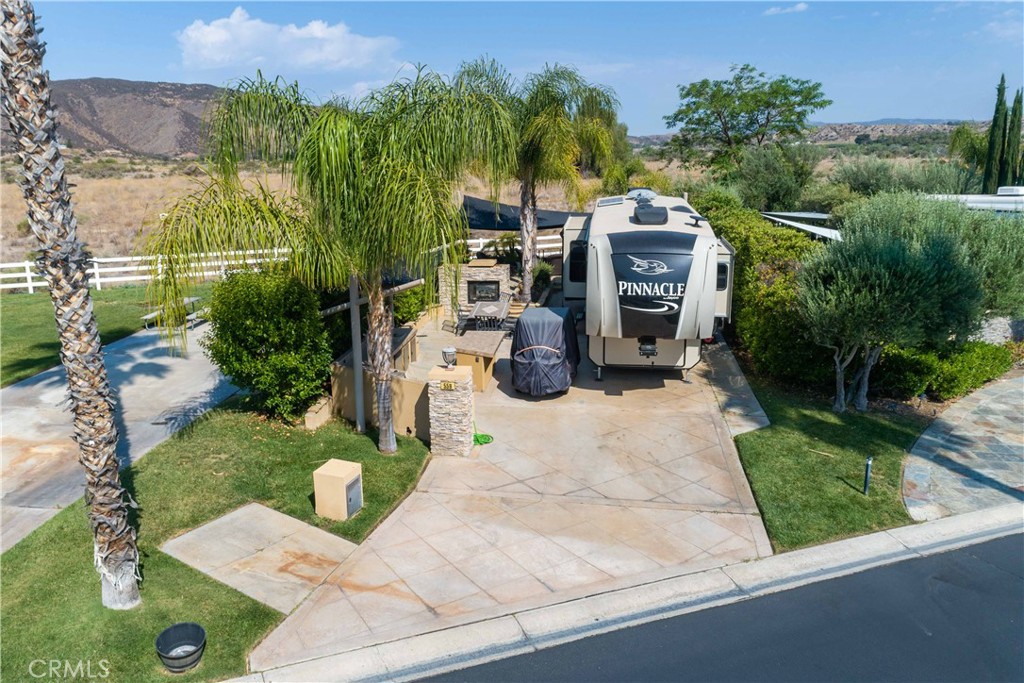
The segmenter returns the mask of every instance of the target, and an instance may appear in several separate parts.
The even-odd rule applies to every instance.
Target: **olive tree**
[[[832,242],[809,258],[796,278],[798,307],[811,339],[833,351],[835,378],[834,412],[843,412],[851,399],[858,410],[866,410],[870,374],[884,347],[891,344],[912,347],[926,343],[937,344],[953,339],[964,339],[978,321],[982,296],[980,274],[969,264],[967,251],[947,234],[934,232],[916,240],[903,238],[887,230],[872,228],[845,235],[843,240]],[[848,388],[845,379],[846,371],[859,355],[861,364]]]
[[[984,315],[1024,317],[1024,216],[1008,216],[970,209],[956,202],[935,200],[913,193],[882,193],[859,202],[845,215],[841,227],[844,238],[866,231],[881,230],[895,237],[919,242],[930,234],[939,233],[947,235],[966,250],[969,262],[981,277],[983,296],[981,306]]]

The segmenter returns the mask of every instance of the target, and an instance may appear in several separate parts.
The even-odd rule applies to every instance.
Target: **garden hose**
[[[476,426],[474,421],[474,432],[473,441],[474,445],[484,445],[493,442],[493,438],[491,435],[479,433],[476,432]]]

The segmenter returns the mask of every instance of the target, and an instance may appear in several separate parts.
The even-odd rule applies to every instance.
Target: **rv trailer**
[[[600,198],[591,216],[570,218],[563,230],[563,289],[566,305],[584,306],[589,358],[600,367],[641,367],[690,369],[700,361],[702,340],[713,336],[717,320],[731,320],[734,251],[728,241],[715,235],[706,219],[698,215],[684,198],[659,196],[644,187],[623,196]]]

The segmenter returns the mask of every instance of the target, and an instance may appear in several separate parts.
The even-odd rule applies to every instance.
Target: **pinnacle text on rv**
[[[684,296],[685,290],[685,284],[681,283],[652,283],[646,282],[642,283],[622,281],[618,281],[618,295],[633,296],[664,297],[668,298]]]

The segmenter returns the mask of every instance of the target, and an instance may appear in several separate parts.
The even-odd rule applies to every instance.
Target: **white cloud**
[[[396,80],[415,77],[416,71],[416,66],[407,62],[400,65],[391,77],[371,80],[360,80],[343,87],[337,88],[331,91],[331,99],[341,98],[356,101],[361,99],[375,90],[383,87]]]
[[[1022,26],[1020,21],[997,21],[988,23],[983,27],[983,31],[998,40],[1007,41],[1020,42],[1022,35]]]
[[[766,10],[762,14],[765,16],[770,16],[784,14],[797,13],[805,11],[810,7],[806,2],[798,2],[797,4],[787,7],[772,7]]]
[[[994,20],[986,24],[983,28],[983,32],[1001,41],[1021,42],[1024,31],[1024,23],[1020,9],[1014,8],[1000,12],[995,15]]]
[[[344,23],[330,24],[320,20],[312,20],[304,26],[274,24],[252,17],[240,6],[227,17],[207,22],[197,20],[176,35],[185,67],[204,69],[244,66],[273,69],[283,67],[317,71],[334,71],[395,64],[391,56],[399,46],[398,40],[388,36],[371,37],[355,34]]]

